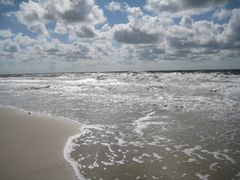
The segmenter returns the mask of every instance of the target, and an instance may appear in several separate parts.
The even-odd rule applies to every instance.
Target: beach
[[[240,113],[240,71],[238,72],[188,72],[182,73],[176,72],[168,73],[154,72],[96,73],[31,74],[0,76],[0,107],[13,107],[24,111],[19,112],[12,109],[0,110],[0,153],[1,157],[0,174],[0,180],[14,179],[67,179],[74,179],[74,172],[78,179],[131,179],[198,180],[240,179],[240,125],[239,121]],[[28,114],[29,111],[34,113]]]
[[[79,127],[77,123],[60,119],[52,118],[48,116],[42,116],[13,109],[7,108],[0,108],[0,179],[8,180],[12,179],[19,180],[59,180],[72,180],[76,179],[73,169],[66,161],[64,158],[63,151],[65,144],[70,136],[76,134]]]

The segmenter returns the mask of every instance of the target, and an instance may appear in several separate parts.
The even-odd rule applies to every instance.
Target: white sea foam
[[[74,149],[75,148],[74,145],[73,141],[78,138],[79,138],[79,134],[69,137],[65,145],[63,152],[65,160],[72,166],[76,175],[79,180],[85,180],[85,177],[81,175],[80,170],[79,172],[79,167],[77,163],[70,155],[70,154]]]
[[[155,111],[153,111],[149,113],[145,116],[138,118],[140,119],[135,120],[136,123],[140,122],[147,121],[154,118],[158,118],[158,116],[153,116],[155,113]]]
[[[117,155],[116,155],[114,150],[112,149],[110,144],[106,143],[100,143],[103,145],[107,147],[110,152],[111,152],[114,157],[117,157]]]
[[[178,150],[184,147],[189,146],[188,144],[182,144],[180,145],[175,145],[174,147]]]
[[[159,160],[160,162],[163,158],[163,157],[158,155],[157,153],[153,153],[153,156]]]
[[[141,164],[145,162],[144,161],[138,158],[134,157],[131,159],[136,162]]]
[[[123,146],[127,144],[127,142],[122,138],[114,137],[118,142],[116,143],[120,146]]]
[[[161,122],[150,122],[150,120],[155,119],[160,117],[158,116],[152,116],[156,113],[153,111],[149,113],[145,116],[141,117],[138,119],[134,121],[135,129],[136,133],[137,133],[141,136],[145,135],[144,134],[143,130],[145,129],[150,125],[161,125],[165,123]]]
[[[226,154],[222,152],[218,151],[220,150],[209,152],[211,151],[209,151],[205,149],[200,152],[202,152],[213,155],[214,158],[220,160],[225,160],[229,161],[233,164],[237,163],[236,162],[235,160]]]
[[[181,177],[184,177],[188,174],[185,173],[183,173]]]
[[[162,167],[163,170],[167,170],[169,168],[165,166]]]
[[[99,167],[99,164],[97,162],[97,157],[96,157],[94,162],[93,163],[93,164],[88,166],[89,169],[93,169]]]
[[[205,175],[198,173],[194,174],[201,180],[208,180],[209,174],[205,174]]]
[[[202,149],[202,147],[198,145],[196,145],[192,148],[188,148],[183,150],[183,152],[187,155],[191,157],[194,155],[201,159],[205,159],[205,158],[196,153],[193,153],[198,150],[198,151]]]
[[[219,163],[215,162],[211,164],[209,168],[211,169],[209,170],[217,170],[215,168],[218,164]]]
[[[186,162],[190,163],[195,162],[196,162],[198,161],[194,158],[189,158]],[[185,162],[185,161],[184,160],[184,162]]]
[[[115,164],[112,162],[108,162],[102,161],[100,162],[106,166],[111,166]]]

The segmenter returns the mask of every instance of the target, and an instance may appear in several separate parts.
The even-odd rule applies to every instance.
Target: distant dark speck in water
[[[28,112],[28,114],[31,114],[31,112]]]
[[[211,89],[210,92],[217,92],[217,89]]]

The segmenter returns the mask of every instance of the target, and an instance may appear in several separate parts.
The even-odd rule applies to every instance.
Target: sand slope
[[[58,120],[44,116],[40,116],[26,113],[12,109],[0,108],[0,179],[3,180],[71,180],[76,179],[74,172],[70,165],[64,160],[63,151],[64,146],[69,136],[76,134],[77,130],[79,127],[77,123],[71,122],[64,120]]]

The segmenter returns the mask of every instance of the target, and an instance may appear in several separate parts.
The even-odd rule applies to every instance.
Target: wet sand
[[[79,127],[77,123],[72,122],[61,119],[56,119],[48,117],[31,114],[13,109],[5,108],[0,108],[0,179],[9,180],[49,180],[72,180],[76,179],[73,169],[65,160],[63,154],[63,148],[69,136],[76,134]]]

